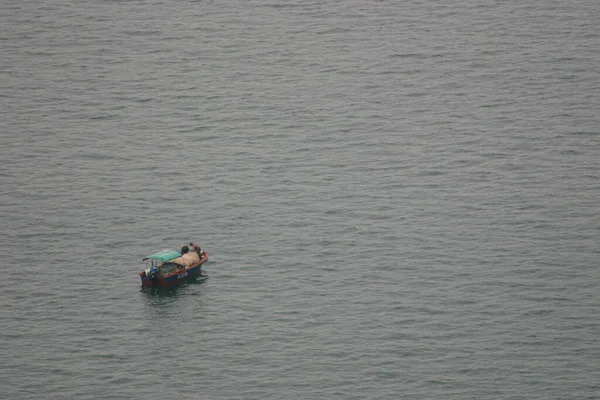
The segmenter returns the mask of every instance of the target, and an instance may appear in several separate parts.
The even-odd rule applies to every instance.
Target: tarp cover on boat
[[[146,257],[142,260],[144,261],[148,259],[154,259],[159,260],[164,262],[172,260],[181,257],[181,255],[178,251],[170,250],[164,250],[154,254]]]
[[[192,251],[192,252],[182,255],[180,257],[173,259],[170,260],[171,263],[174,263],[187,267],[191,266],[199,262],[200,259],[198,254],[196,252]]]

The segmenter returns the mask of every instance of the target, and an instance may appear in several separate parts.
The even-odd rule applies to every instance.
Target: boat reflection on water
[[[185,292],[187,287],[194,285],[200,285],[208,280],[208,275],[203,274],[201,275],[193,276],[186,279],[182,281],[177,285],[171,286],[172,287],[148,286],[142,284],[140,288],[140,292],[145,294],[151,297],[174,297],[181,293]]]

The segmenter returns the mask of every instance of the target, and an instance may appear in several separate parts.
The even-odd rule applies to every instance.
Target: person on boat
[[[189,248],[193,251],[197,252],[198,254],[199,255],[200,255],[201,249],[198,245],[192,242],[189,243]]]
[[[189,248],[187,244],[185,244],[181,249],[180,253],[183,255],[183,254],[187,254],[189,252]]]

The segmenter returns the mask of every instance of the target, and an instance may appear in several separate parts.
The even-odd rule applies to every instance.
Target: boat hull
[[[162,274],[158,274],[154,279],[142,272],[140,274],[142,285],[148,287],[162,287],[164,288],[171,287],[189,279],[201,275],[202,264],[209,258],[206,256],[197,264],[177,273],[174,273],[164,277]]]

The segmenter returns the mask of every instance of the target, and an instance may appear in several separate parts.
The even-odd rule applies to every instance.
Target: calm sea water
[[[10,399],[600,399],[600,135],[600,3],[593,1],[424,2],[322,1],[27,1],[4,0],[0,5],[0,244],[3,256],[0,289],[0,394]],[[142,291],[138,275],[144,255],[195,240],[211,254],[202,279],[168,291]]]

